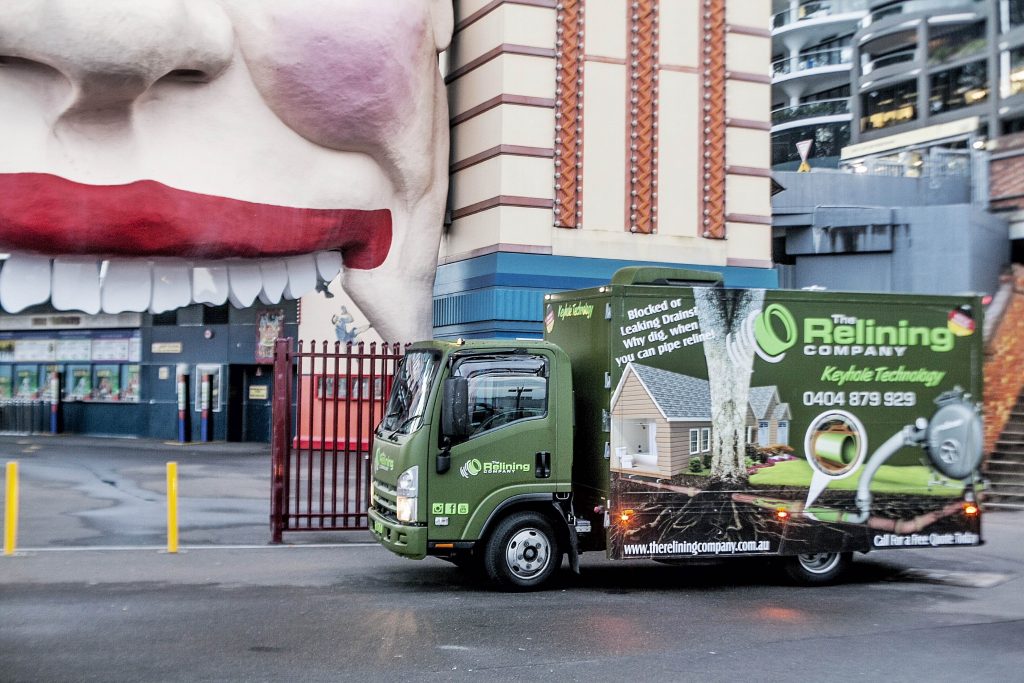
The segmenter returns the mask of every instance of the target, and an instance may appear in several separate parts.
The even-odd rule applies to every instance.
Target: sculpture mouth
[[[310,209],[258,203],[180,190],[149,179],[118,185],[89,185],[42,173],[0,174],[0,244],[8,251],[99,256],[166,257],[205,259],[282,257],[328,251],[341,251],[346,269],[374,269],[386,260],[392,241],[392,217],[389,209]]]
[[[392,213],[386,209],[307,209],[257,203],[179,190],[149,179],[120,185],[86,185],[47,173],[0,174],[0,246],[11,254],[0,271],[0,306],[12,314],[48,300],[58,310],[81,310],[88,313],[138,311],[160,312],[196,303],[219,305],[229,301],[239,309],[255,303],[274,304],[283,299],[297,299],[334,278],[343,270],[371,270],[384,264],[392,244]]]

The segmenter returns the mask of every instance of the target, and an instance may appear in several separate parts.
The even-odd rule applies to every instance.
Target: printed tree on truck
[[[762,309],[764,301],[764,290],[733,290],[718,288],[695,288],[694,292],[700,329],[705,331],[704,348],[710,386],[712,430],[712,458],[710,478],[712,483],[727,486],[744,485],[747,479],[745,460],[746,432],[745,425],[755,345],[743,337],[742,325],[749,317]]]

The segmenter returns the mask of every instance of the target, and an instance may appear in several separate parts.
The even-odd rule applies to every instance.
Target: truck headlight
[[[418,465],[413,466],[402,472],[397,481],[397,488],[396,515],[398,520],[402,522],[416,522],[418,497],[418,475],[419,469]]]

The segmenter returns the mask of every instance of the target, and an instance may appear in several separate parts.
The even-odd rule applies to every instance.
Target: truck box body
[[[576,404],[573,480],[577,510],[601,509],[608,516],[606,545],[611,558],[721,556],[745,554],[793,554],[980,543],[980,522],[971,505],[980,457],[981,425],[976,404],[982,394],[981,304],[976,298],[612,284],[605,287],[546,297],[545,337],[564,350],[572,362]]]

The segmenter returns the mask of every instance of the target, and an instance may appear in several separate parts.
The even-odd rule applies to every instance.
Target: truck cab
[[[370,527],[382,545],[399,555],[419,559],[433,554],[459,564],[480,563],[492,580],[507,588],[527,588],[544,583],[558,568],[566,551],[575,560],[577,538],[572,496],[573,393],[570,365],[566,354],[556,345],[540,341],[429,341],[410,347],[399,368],[385,414],[373,437]]]

